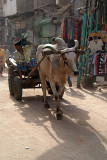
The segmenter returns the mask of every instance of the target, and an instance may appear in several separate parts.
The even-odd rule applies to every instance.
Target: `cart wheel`
[[[65,91],[65,88],[63,88],[61,95],[60,94],[59,98],[62,99]]]
[[[22,88],[21,81],[20,77],[16,77],[18,76],[14,77],[14,88],[13,86],[14,90],[14,95],[16,100],[21,100],[22,98]]]
[[[14,70],[13,72],[14,68],[11,66],[9,66],[8,75],[8,83],[10,95],[14,95],[13,83],[14,79]]]

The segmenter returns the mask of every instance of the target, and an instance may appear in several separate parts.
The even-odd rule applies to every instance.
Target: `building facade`
[[[5,29],[4,25],[5,23],[4,19],[3,12],[2,0],[0,0],[0,45],[2,45],[5,39],[4,35]]]
[[[76,18],[80,18],[81,16],[78,11],[78,8],[85,8],[86,6],[86,0],[59,0],[0,0],[2,11],[0,10],[2,17],[4,16],[4,36],[2,34],[1,37],[4,37],[1,41],[5,41],[3,43],[13,44],[14,42],[15,41],[21,38],[22,34],[27,32],[28,34],[28,38],[32,41],[37,45],[42,43],[46,43],[54,36],[60,36],[61,28],[61,20],[65,17],[67,17],[72,16]],[[3,26],[3,22],[1,20],[0,23]],[[1,35],[1,30],[0,33]],[[0,26],[1,29],[1,25]]]

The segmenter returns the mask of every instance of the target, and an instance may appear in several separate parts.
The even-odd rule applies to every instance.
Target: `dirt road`
[[[99,91],[97,90],[93,90],[77,89],[75,86],[75,79],[73,82],[73,86],[74,87],[70,88],[66,86],[66,90],[61,104],[64,114],[63,118],[60,122],[54,118],[53,114],[55,103],[51,96],[47,97],[50,105],[52,107],[48,110],[43,107],[42,97],[42,93],[41,89],[31,89],[23,91],[23,96],[22,101],[16,101],[13,97],[9,95],[7,77],[7,73],[4,73],[4,78],[0,77],[0,160],[107,160],[107,90],[103,89]]]

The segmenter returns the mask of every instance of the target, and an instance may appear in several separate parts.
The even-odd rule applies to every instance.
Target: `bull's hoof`
[[[63,116],[63,114],[56,114],[57,121],[58,120],[62,120]]]
[[[49,104],[48,103],[44,103],[44,107],[46,108],[50,108]]]
[[[63,116],[63,114],[62,109],[57,110],[55,111],[56,119],[58,120],[62,120]]]

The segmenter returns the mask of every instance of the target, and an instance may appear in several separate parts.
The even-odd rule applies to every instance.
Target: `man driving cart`
[[[33,59],[30,59],[30,55],[31,49],[33,44],[25,38],[24,38],[19,41],[15,43],[15,46],[16,50],[14,56],[14,58],[17,64],[18,68],[18,70],[20,78],[22,78],[22,73],[25,72],[26,72],[27,68],[27,67],[31,67],[33,69],[36,65],[37,64],[36,59],[32,58]]]

